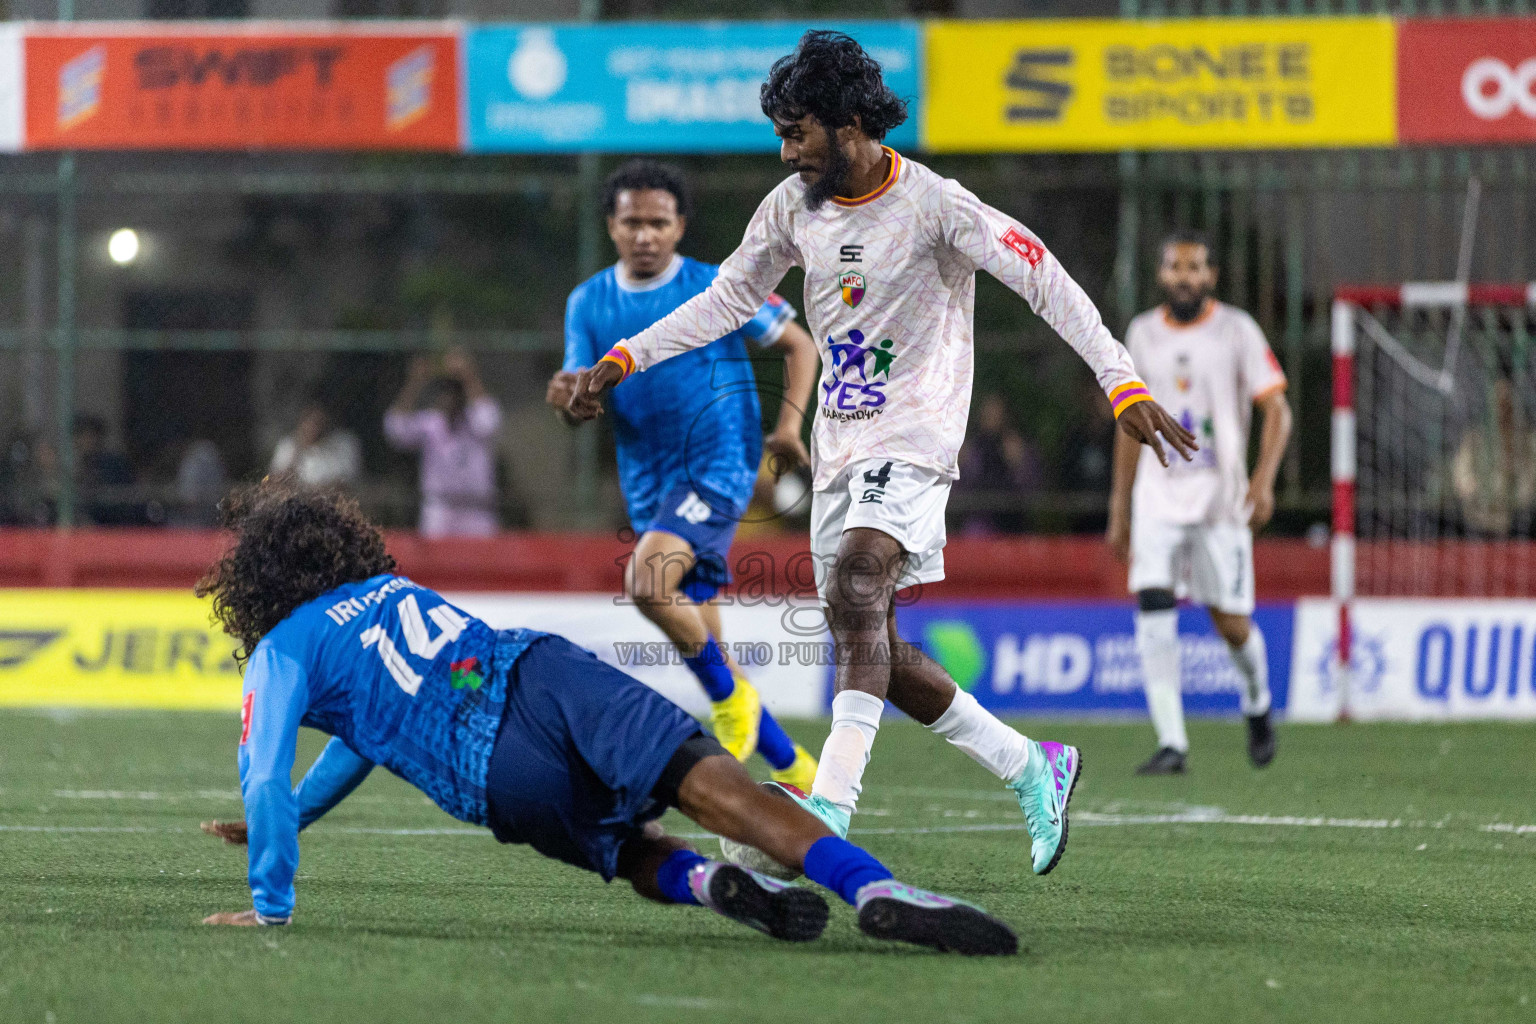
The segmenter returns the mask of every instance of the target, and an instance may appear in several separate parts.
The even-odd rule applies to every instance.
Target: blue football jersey
[[[642,534],[656,516],[660,500],[680,483],[709,493],[703,496],[717,509],[722,502],[740,514],[749,502],[762,451],[761,413],[745,340],[773,344],[797,311],[775,294],[743,328],[713,343],[672,358],[617,385],[609,398],[621,484],[633,529]],[[566,313],[564,370],[593,366],[614,344],[650,326],[708,287],[719,267],[679,256],[668,271],[640,287],[624,283],[613,266],[580,284],[569,296]]]
[[[305,825],[379,764],[417,787],[450,815],[472,824],[487,824],[486,777],[503,710],[508,666],[542,633],[527,630],[497,631],[405,577],[384,575],[342,586],[296,609],[257,644],[246,667],[238,760],[249,840],[249,879],[257,912],[271,918],[292,914],[302,799]],[[319,729],[336,737],[321,759],[330,767],[329,794],[304,794],[305,787],[319,780],[314,770],[296,792],[289,786],[300,725]]]

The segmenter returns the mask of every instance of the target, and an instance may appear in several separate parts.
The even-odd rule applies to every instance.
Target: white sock
[[[950,706],[929,728],[947,740],[1006,783],[1014,782],[1022,776],[1028,761],[1029,747],[1027,738],[1002,722],[981,706],[971,694],[958,688]]]
[[[1135,632],[1137,647],[1141,657],[1148,708],[1160,747],[1168,747],[1183,753],[1189,750],[1182,705],[1181,682],[1181,655],[1177,630],[1177,609],[1168,609],[1152,612],[1137,612],[1135,622]]]
[[[861,790],[862,775],[869,760],[873,743],[879,727],[884,701],[862,691],[846,690],[835,696],[832,703],[833,719],[831,731],[823,747],[811,794],[822,796],[850,815],[854,813]]]
[[[1251,717],[1263,715],[1271,708],[1271,696],[1268,675],[1267,650],[1263,634],[1255,624],[1251,624],[1247,641],[1240,647],[1229,647],[1233,661],[1245,685],[1240,694],[1240,705],[1243,716]]]

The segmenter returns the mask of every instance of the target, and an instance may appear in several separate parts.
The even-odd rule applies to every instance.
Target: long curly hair
[[[212,617],[240,644],[235,658],[242,667],[261,639],[296,608],[344,584],[394,571],[397,563],[387,552],[382,534],[349,496],[294,486],[270,479],[234,490],[220,505],[222,525],[236,534],[235,543],[196,584],[195,594],[213,599]]]
[[[769,119],[791,123],[809,114],[830,130],[853,124],[856,116],[865,135],[877,141],[907,120],[907,104],[884,82],[881,65],[850,36],[832,30],[810,30],[803,35],[795,51],[775,61],[760,91],[760,106]]]

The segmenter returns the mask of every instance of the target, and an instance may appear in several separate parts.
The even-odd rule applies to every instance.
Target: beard
[[[1201,292],[1186,301],[1170,296],[1168,306],[1171,317],[1177,322],[1187,324],[1197,319],[1203,311],[1208,297],[1207,293]]]
[[[834,144],[830,147],[825,169],[818,179],[806,187],[803,197],[805,207],[812,212],[819,210],[824,203],[838,195],[846,183],[852,164],[842,149]]]

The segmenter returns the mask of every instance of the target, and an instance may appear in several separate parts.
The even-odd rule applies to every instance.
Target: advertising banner
[[[842,29],[857,38],[883,65],[888,84],[911,103],[911,118],[886,140],[898,147],[916,145],[919,91],[919,30],[916,23],[713,23],[488,26],[471,30],[466,37],[467,141],[470,151],[564,152],[586,150],[618,152],[749,152],[775,150],[779,144],[759,106],[759,89],[773,61],[792,51],[804,31],[813,27]]]
[[[209,604],[184,591],[124,590],[0,590],[0,705],[96,706],[236,709],[240,706],[241,678],[233,659],[234,643],[209,621]]]
[[[29,27],[26,42],[26,140],[29,149],[316,150],[455,150],[459,148],[457,34],[453,29],[336,29],[334,25],[313,26],[253,23],[247,32],[197,27],[149,32],[141,26]]]
[[[1396,131],[1394,76],[1395,29],[1386,17],[1185,19],[1162,21],[1098,20],[930,23],[925,37],[926,91],[923,113],[923,146],[935,152],[1046,151],[1203,148],[1207,149],[1392,145]]]
[[[1143,676],[1134,637],[1134,608],[1128,603],[931,602],[897,609],[902,637],[919,645],[985,706],[999,714],[1145,714]],[[1184,703],[1189,715],[1237,715],[1240,681],[1224,642],[1215,634],[1205,610],[1185,608],[1180,611]],[[1253,619],[1266,636],[1275,709],[1285,709],[1291,670],[1292,605],[1260,605]]]
[[[23,147],[24,90],[23,27],[19,25],[0,24],[0,153],[20,151]]]
[[[1536,719],[1536,600],[1398,599],[1359,599],[1353,603],[1349,711],[1358,720]],[[1337,717],[1343,693],[1337,669],[1338,625],[1336,605],[1324,599],[1308,599],[1298,602],[1289,718],[1306,721],[1332,721]]]
[[[1400,141],[1411,144],[1452,144],[1529,143],[1536,140],[1536,19],[1410,20],[1400,24],[1397,78]]]

